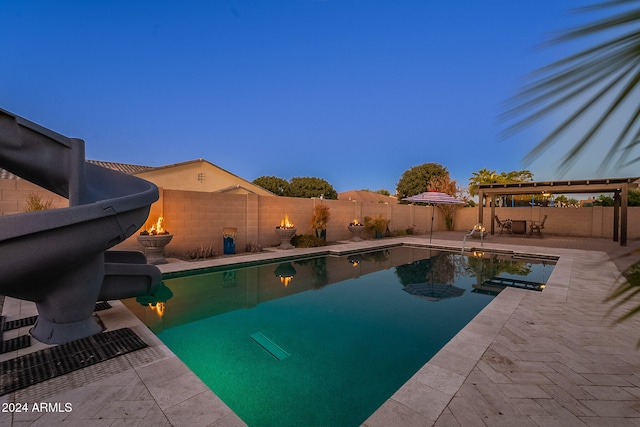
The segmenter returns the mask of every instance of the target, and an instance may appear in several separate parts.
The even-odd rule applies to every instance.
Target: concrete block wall
[[[25,210],[29,194],[36,194],[41,197],[42,202],[52,201],[52,208],[59,208],[68,207],[68,200],[56,194],[46,190],[28,181],[21,179],[0,179],[0,215],[7,215],[21,213]]]
[[[502,220],[507,219],[533,221],[541,221],[547,214],[544,233],[551,235],[579,237],[613,238],[613,207],[560,208],[550,207],[518,207],[512,208],[508,207],[496,208],[495,213]],[[457,211],[454,226],[455,231],[469,231],[478,221],[478,213],[477,208],[462,208]],[[631,239],[640,238],[640,207],[628,207],[627,237]],[[489,231],[491,219],[491,208],[483,208],[484,225]]]
[[[211,248],[218,254],[223,254],[223,228],[237,228],[236,245],[237,249],[244,251],[248,240],[247,231],[247,199],[246,195],[210,193],[170,190],[162,190],[163,213],[167,230],[175,236],[167,250],[173,253],[182,253],[192,251],[199,248]]]
[[[249,244],[254,247],[266,247],[277,246],[280,242],[274,231],[286,214],[295,225],[299,234],[311,234],[311,217],[314,206],[321,203],[329,206],[331,215],[327,230],[328,242],[351,239],[347,226],[354,218],[363,222],[366,216],[374,217],[379,215],[390,220],[389,231],[402,230],[412,226],[417,234],[428,234],[431,227],[432,207],[381,203],[261,196],[250,194],[213,193],[160,189],[160,198],[151,208],[145,229],[163,215],[166,227],[175,237],[166,249],[168,254],[182,254],[209,247],[218,255],[223,254],[223,228],[237,228],[236,252],[244,252]],[[502,219],[541,221],[546,214],[545,234],[567,236],[613,238],[613,207],[573,208],[529,207],[509,208],[496,208],[496,214]],[[39,194],[43,200],[52,200],[54,208],[68,207],[67,200],[23,180],[0,180],[0,216],[22,212],[29,193]],[[455,212],[454,231],[468,231],[478,222],[477,209],[464,207]],[[640,207],[629,207],[628,212],[628,239],[640,238]],[[433,231],[446,230],[443,212],[436,207],[433,211],[434,218]],[[142,250],[136,239],[137,233],[115,248],[126,250]],[[491,208],[485,208],[483,225],[489,229],[491,220]],[[372,238],[372,234],[362,236]]]

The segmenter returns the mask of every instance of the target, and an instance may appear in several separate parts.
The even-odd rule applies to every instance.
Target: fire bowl
[[[164,247],[172,240],[173,234],[161,234],[159,235],[138,235],[137,238],[138,242],[144,247],[144,251],[147,258],[147,263],[156,265],[168,263],[164,256]]]
[[[281,240],[280,249],[292,249],[295,247],[290,243],[291,239],[296,233],[296,228],[288,228],[276,227],[275,232],[279,236]]]
[[[351,241],[355,241],[354,242],[362,240],[361,235],[364,229],[364,226],[360,225],[349,225],[348,228],[351,233],[352,233],[352,237]]]

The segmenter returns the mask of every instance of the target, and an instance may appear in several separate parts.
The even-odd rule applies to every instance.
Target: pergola
[[[613,237],[613,241],[620,241],[621,246],[627,246],[628,193],[629,189],[638,189],[640,177],[630,178],[596,179],[584,180],[558,181],[534,182],[481,184],[477,187],[480,201],[478,212],[479,223],[483,221],[483,200],[486,196],[491,198],[491,222],[490,233],[494,234],[495,197],[500,196],[544,193],[549,194],[588,193],[614,193]]]

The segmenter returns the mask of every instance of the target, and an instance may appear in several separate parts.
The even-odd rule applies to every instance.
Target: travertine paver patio
[[[640,351],[634,348],[640,336],[640,319],[613,327],[602,300],[620,278],[619,269],[640,257],[621,257],[638,244],[623,248],[602,239],[547,238],[542,240],[491,236],[484,245],[489,248],[560,255],[560,259],[544,292],[536,293],[515,289],[506,289],[367,421],[365,425],[439,426],[530,425],[621,425],[640,426]],[[61,425],[244,425],[241,420],[119,302],[99,315],[108,328],[131,327],[150,347],[0,397],[0,402],[71,402],[72,412],[48,413],[0,413],[0,426]],[[13,319],[35,314],[33,305],[7,299],[2,313]],[[252,260],[273,257],[275,253],[259,253],[212,260],[200,265],[217,265],[231,261]],[[435,233],[433,244],[460,247],[462,233]],[[342,249],[392,243],[391,239],[338,245]],[[175,262],[163,267],[168,270],[193,268],[195,264]],[[424,236],[399,239],[408,242],[425,243]],[[0,361],[16,355],[1,355]]]

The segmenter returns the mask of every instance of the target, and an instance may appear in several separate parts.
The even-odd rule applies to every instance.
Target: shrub
[[[379,235],[384,235],[387,230],[390,220],[383,218],[380,214],[375,217],[371,217],[365,216],[364,221],[365,229],[369,231],[375,231]]]
[[[32,212],[37,211],[48,210],[52,208],[53,200],[49,199],[43,202],[41,196],[35,193],[29,193],[27,196],[26,208],[25,206],[24,212]]]
[[[216,255],[211,246],[205,247],[204,245],[190,251],[186,254],[186,258],[193,260],[198,260],[203,259],[212,258]]]
[[[397,237],[404,236],[408,235],[407,234],[407,230],[403,229],[397,229],[393,231],[393,235]]]
[[[262,246],[256,243],[248,243],[246,246],[246,252],[253,253],[261,252],[262,250]]]
[[[321,237],[321,232],[326,229],[327,224],[330,218],[330,210],[328,206],[323,204],[318,205],[314,206],[311,222],[311,227],[314,231],[317,237]]]
[[[296,235],[291,239],[291,244],[297,248],[308,248],[315,247],[326,246],[326,241],[320,238],[313,235]]]

